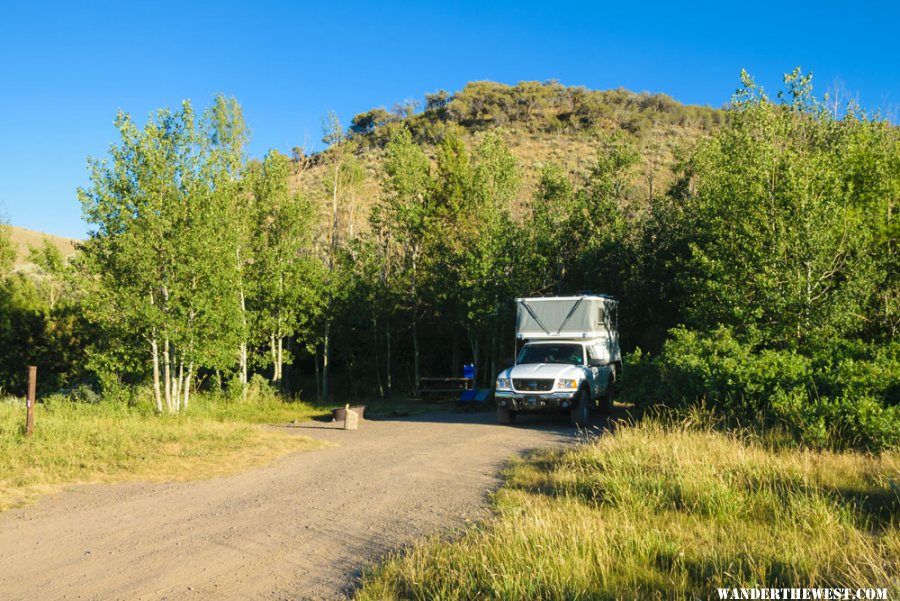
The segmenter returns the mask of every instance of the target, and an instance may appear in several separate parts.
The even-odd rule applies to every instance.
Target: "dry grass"
[[[644,423],[563,452],[537,454],[510,467],[508,484],[495,495],[496,519],[450,543],[435,539],[390,560],[366,579],[358,599],[539,599],[706,598],[715,595],[715,587],[793,586],[798,587],[889,587],[891,599],[900,592],[900,463],[897,454],[870,455],[768,450],[755,441],[709,430]]]
[[[187,414],[175,416],[155,416],[146,411],[114,403],[87,404],[59,402],[37,407],[35,435],[27,439],[22,433],[25,409],[22,401],[8,400],[0,402],[0,511],[32,502],[40,496],[72,484],[134,480],[190,480],[225,475],[268,463],[290,452],[316,448],[323,444],[310,438],[261,428],[257,423],[304,419],[323,412],[302,403],[223,404],[200,398]]]
[[[16,252],[16,256],[15,267],[22,267],[28,263],[27,259],[29,251],[29,246],[37,248],[42,245],[44,239],[48,239],[52,244],[58,248],[64,257],[72,256],[75,252],[74,245],[77,241],[72,239],[39,232],[20,227],[10,226],[11,241]]]

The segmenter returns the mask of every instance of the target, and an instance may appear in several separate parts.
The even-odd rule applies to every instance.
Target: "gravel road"
[[[224,478],[189,483],[93,485],[70,488],[29,507],[0,514],[0,600],[44,600],[323,599],[343,598],[351,593],[363,568],[425,535],[441,533],[488,515],[486,492],[499,485],[498,472],[511,456],[536,448],[571,443],[576,433],[561,421],[526,419],[514,427],[496,425],[493,413],[443,413],[389,421],[364,421],[357,432],[342,431],[339,424],[312,422],[285,427],[291,432],[333,442],[335,446],[289,455],[271,465]]]

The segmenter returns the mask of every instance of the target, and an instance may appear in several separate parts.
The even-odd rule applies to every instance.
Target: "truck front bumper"
[[[514,411],[553,411],[569,409],[577,404],[579,395],[578,391],[567,392],[525,393],[497,390],[495,394],[495,399],[498,406]]]

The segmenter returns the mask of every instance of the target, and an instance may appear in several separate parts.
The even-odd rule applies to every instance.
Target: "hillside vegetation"
[[[370,210],[381,198],[386,144],[402,130],[407,130],[433,161],[440,143],[449,138],[459,138],[471,152],[488,132],[499,136],[519,164],[523,184],[513,200],[515,217],[525,220],[542,168],[552,164],[577,177],[586,176],[594,165],[598,147],[614,136],[631,144],[639,154],[635,184],[630,200],[640,209],[650,197],[672,184],[674,164],[698,142],[729,120],[727,110],[681,104],[664,94],[635,93],[623,89],[599,91],[547,82],[522,82],[513,86],[488,81],[472,82],[455,94],[442,91],[426,95],[424,104],[414,99],[398,103],[390,110],[380,106],[354,116],[343,144],[351,146],[361,173],[353,199],[353,214],[344,216],[357,231],[368,228]],[[294,148],[298,171],[294,184],[311,195],[327,186],[329,151],[306,157],[302,148]],[[325,194],[321,204],[322,236],[328,231],[330,208]]]
[[[9,234],[15,253],[15,267],[20,268],[31,263],[29,256],[31,248],[40,248],[46,240],[56,248],[64,258],[74,256],[76,240],[14,226],[10,226]]]

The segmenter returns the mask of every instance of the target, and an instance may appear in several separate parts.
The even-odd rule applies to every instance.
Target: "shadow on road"
[[[440,410],[409,415],[377,415],[368,417],[362,422],[393,423],[397,424],[408,423],[412,424],[421,423],[479,426],[509,430],[526,430],[552,433],[564,438],[575,440],[581,435],[599,435],[610,429],[613,423],[626,417],[625,408],[617,407],[611,415],[592,413],[589,428],[575,428],[570,424],[568,413],[518,413],[515,424],[507,425],[498,424],[494,408],[475,411],[467,410]],[[311,421],[283,425],[283,427],[300,430],[341,430],[344,426],[342,421],[333,421],[329,418],[321,418]]]

